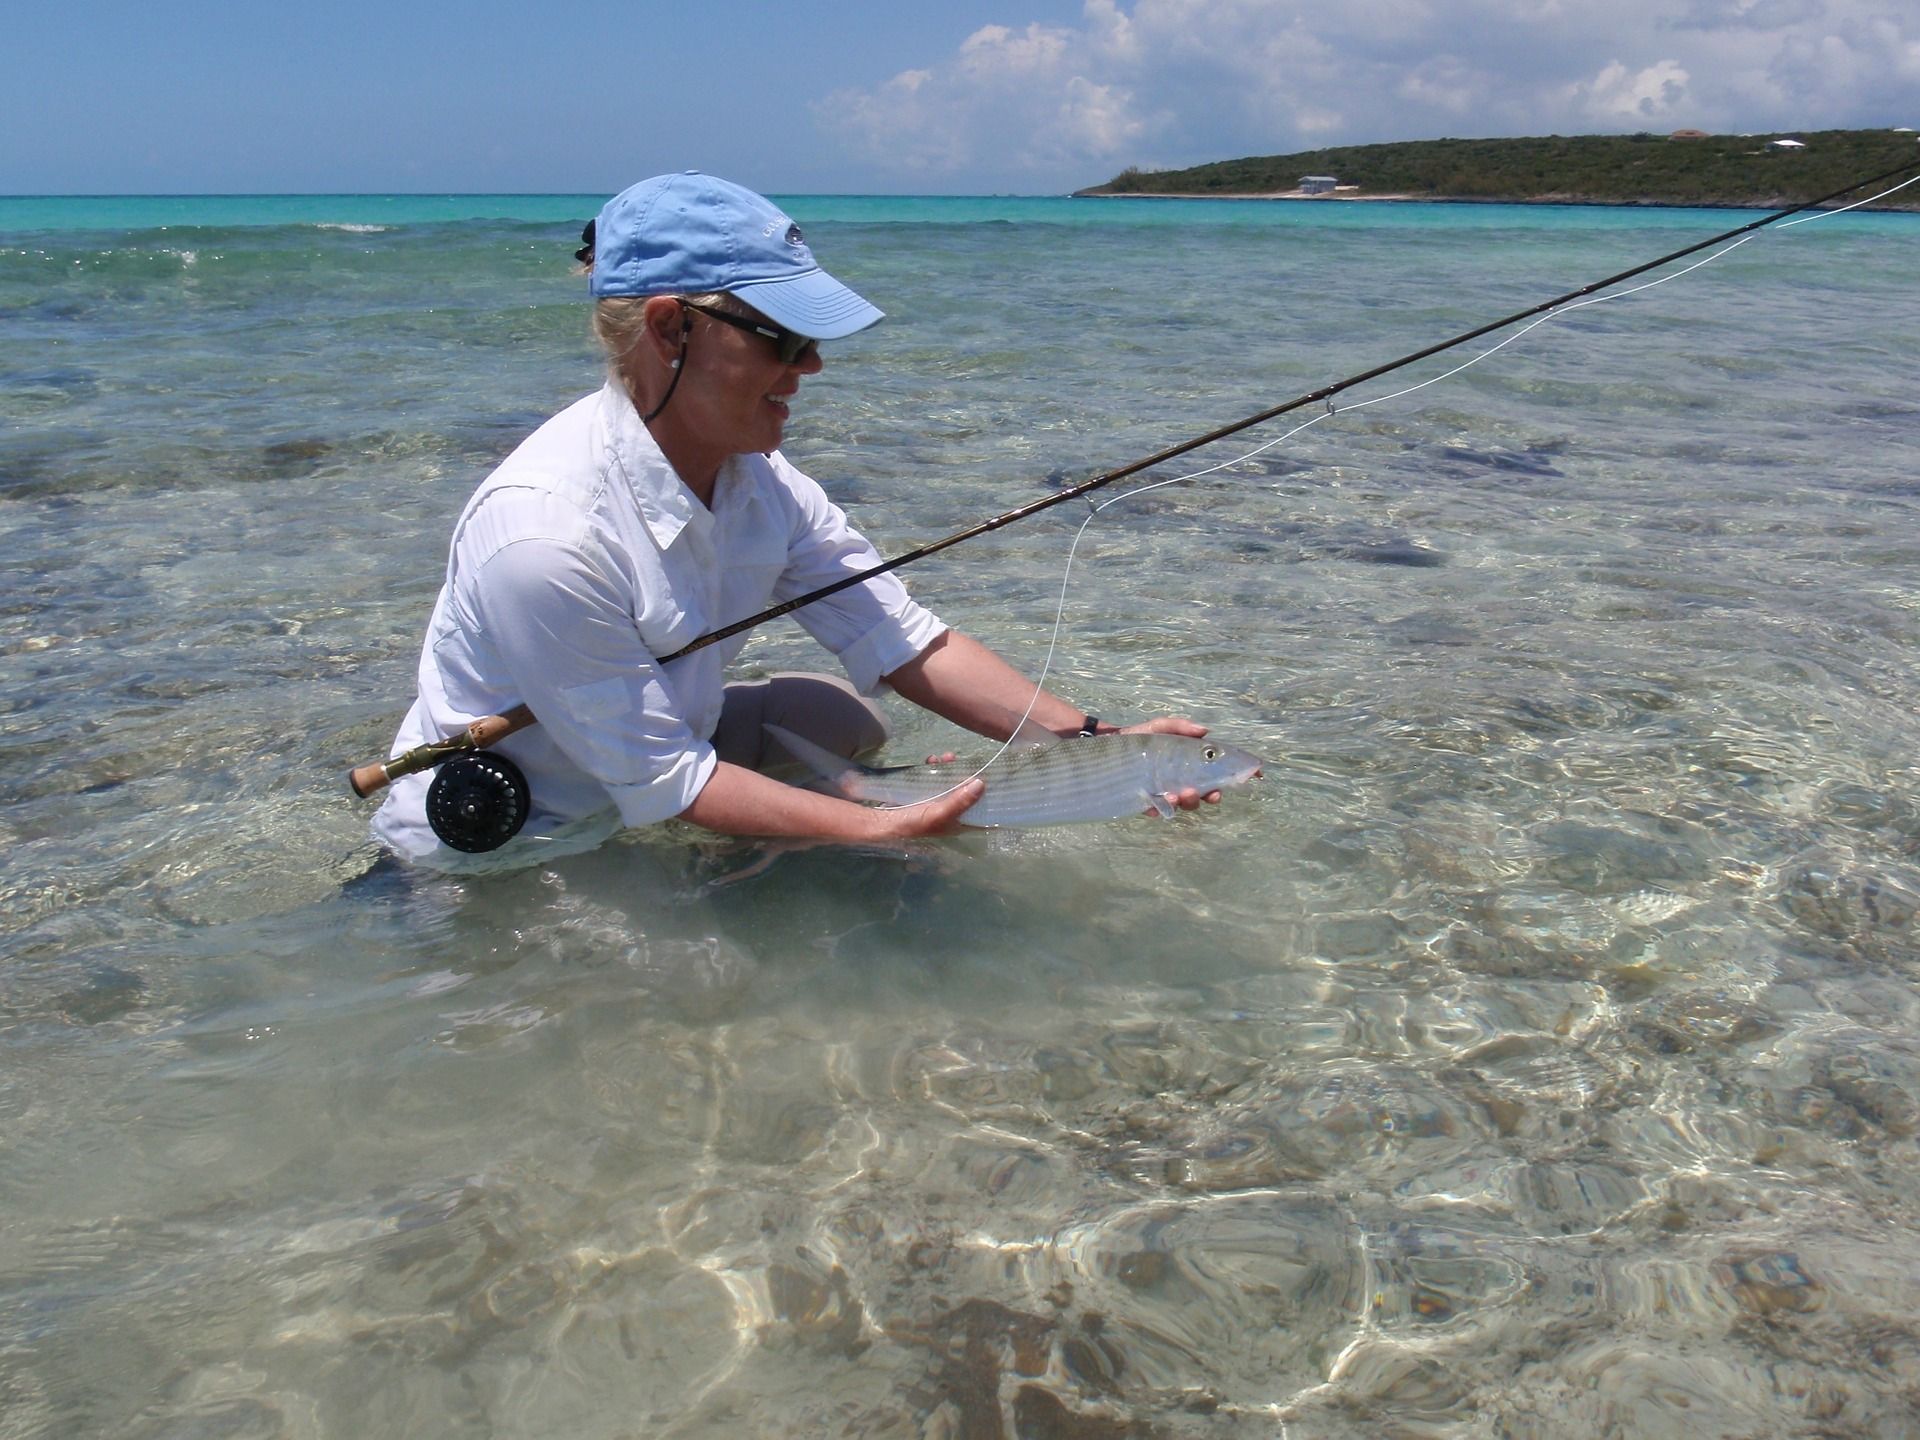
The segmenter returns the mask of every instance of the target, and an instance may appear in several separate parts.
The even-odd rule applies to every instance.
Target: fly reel
[[[530,810],[530,786],[520,767],[503,755],[476,751],[440,762],[426,796],[426,814],[431,831],[448,847],[467,853],[486,853],[500,848],[522,829]]]

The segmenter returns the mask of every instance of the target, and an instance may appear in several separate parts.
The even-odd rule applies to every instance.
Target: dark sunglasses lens
[[[810,356],[814,351],[817,342],[811,338],[783,330],[776,342],[777,354],[781,363],[790,365]]]

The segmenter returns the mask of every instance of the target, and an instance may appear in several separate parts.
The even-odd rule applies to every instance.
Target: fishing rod
[[[1815,198],[1790,206],[1298,396],[1033,501],[703,635],[657,661],[664,665],[820,600],[1305,407],[1327,401],[1348,390],[1720,244],[1744,236],[1867,187],[1920,168],[1918,157]],[[528,807],[527,781],[510,759],[477,754],[538,720],[525,704],[477,720],[460,732],[352,770],[348,781],[355,795],[366,799],[396,779],[434,767],[443,767],[428,798],[429,821],[440,838],[459,849],[490,850],[504,843],[523,825]]]
[[[1815,199],[1796,205],[1548,300],[1223,426],[1014,509],[700,637],[660,660],[665,664],[863,582],[1038,513],[1291,412],[1328,399],[1354,387],[1703,250],[1825,204],[1854,191],[1920,167],[1918,158]]]

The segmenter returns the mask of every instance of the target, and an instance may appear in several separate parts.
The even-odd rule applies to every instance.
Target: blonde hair
[[[647,300],[654,297],[628,296],[611,296],[598,298],[594,303],[591,319],[592,334],[604,351],[610,368],[617,377],[624,379],[623,362],[644,336],[646,325],[644,311]],[[669,296],[692,306],[737,311],[739,307],[730,295],[724,292]]]

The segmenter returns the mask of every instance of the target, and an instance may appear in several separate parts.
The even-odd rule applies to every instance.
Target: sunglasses
[[[718,309],[682,301],[685,308],[697,311],[708,318],[746,332],[762,336],[773,341],[778,360],[784,365],[793,365],[811,357],[816,352],[818,341],[764,321],[753,320]]]

